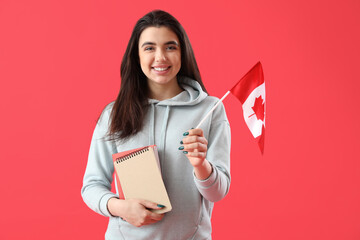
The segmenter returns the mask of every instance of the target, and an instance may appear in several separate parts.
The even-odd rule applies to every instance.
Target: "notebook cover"
[[[162,179],[158,158],[157,149],[155,145],[136,149],[134,150],[113,154],[114,166],[115,168],[119,197],[123,199],[128,199],[135,198],[148,200],[166,206],[162,209],[158,210],[152,210],[153,212],[160,213],[171,211],[171,204],[167,194],[165,186]]]
[[[140,148],[139,148],[126,151],[118,153],[112,155],[113,157],[114,167],[115,165],[116,158],[124,157],[124,156],[132,153],[141,149],[146,148],[144,147]],[[120,182],[115,170],[114,176],[115,174],[116,185],[117,190],[118,188],[119,199],[125,199]],[[153,144],[152,146],[154,146]]]

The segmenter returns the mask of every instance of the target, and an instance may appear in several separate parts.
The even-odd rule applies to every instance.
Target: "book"
[[[164,205],[165,207],[161,209],[151,209],[152,212],[159,213],[163,213],[171,211],[172,207],[162,178],[158,154],[156,145],[153,145],[118,153],[112,155],[115,171],[118,191],[120,199],[129,199],[134,198],[148,200],[158,204]]]

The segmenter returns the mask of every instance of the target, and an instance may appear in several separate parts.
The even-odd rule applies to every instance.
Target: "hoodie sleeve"
[[[113,178],[114,166],[113,168],[112,154],[116,152],[116,146],[114,142],[105,139],[108,127],[108,113],[104,112],[100,118],[95,128],[92,138],[88,157],[88,161],[83,180],[83,185],[81,191],[82,198],[89,208],[102,215],[107,216],[111,216],[107,208],[107,203],[110,198],[118,196],[111,191],[111,185]]]
[[[203,196],[203,197],[212,202],[219,201],[225,197],[229,190],[230,184],[230,158],[231,136],[230,127],[225,111],[223,104],[222,104],[214,111],[210,125],[210,129],[208,137],[208,147],[206,160],[207,159],[213,167],[213,171],[208,178],[204,180],[200,180],[196,178],[194,173],[194,180],[197,187],[199,191]]]

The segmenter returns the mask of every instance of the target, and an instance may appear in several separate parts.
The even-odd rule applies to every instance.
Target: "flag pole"
[[[227,91],[227,92],[216,104],[205,116],[196,127],[197,128],[201,127],[200,126],[207,118],[217,107],[227,96],[230,92],[231,91]]]

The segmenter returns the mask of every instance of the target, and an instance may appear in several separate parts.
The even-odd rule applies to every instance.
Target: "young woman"
[[[121,88],[116,101],[108,105],[101,115],[95,128],[90,148],[87,166],[83,181],[82,196],[86,204],[95,211],[109,218],[108,228],[105,235],[105,239],[211,239],[211,218],[214,202],[221,200],[228,193],[230,182],[230,128],[223,105],[219,106],[205,122],[197,129],[193,129],[206,114],[217,102],[217,98],[208,96],[202,81],[190,42],[183,28],[175,18],[164,11],[156,10],[147,14],[136,23],[121,64]],[[110,191],[114,170],[112,154],[154,144],[158,146],[162,176],[172,205],[172,211],[162,214],[153,213],[150,209],[161,209],[161,205],[141,199],[119,199],[117,194]]]

